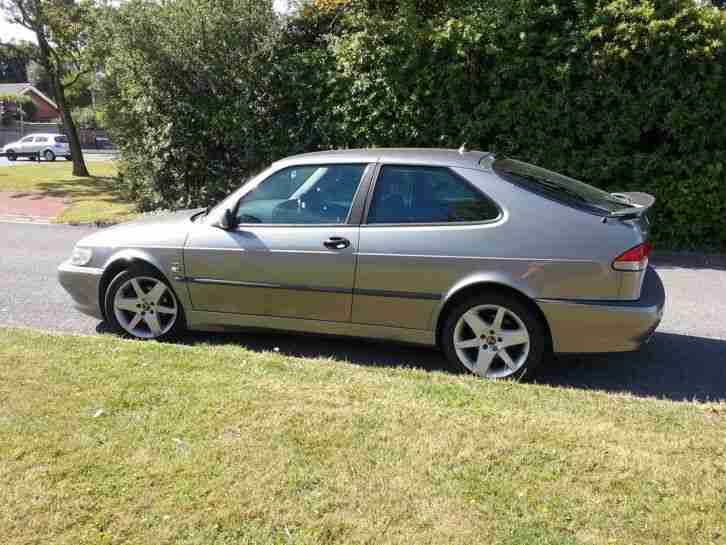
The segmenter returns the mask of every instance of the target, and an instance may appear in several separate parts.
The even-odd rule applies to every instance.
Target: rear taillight
[[[642,271],[647,268],[652,247],[651,242],[645,242],[625,252],[615,259],[612,265],[615,270],[626,271]]]

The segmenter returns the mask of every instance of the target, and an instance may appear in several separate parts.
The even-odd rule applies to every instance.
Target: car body
[[[484,152],[423,149],[371,149],[312,153],[280,160],[209,211],[182,211],[159,217],[150,217],[95,233],[79,242],[72,260],[59,266],[60,281],[83,312],[112,322],[116,330],[137,337],[164,337],[180,324],[194,330],[219,331],[240,328],[258,328],[384,339],[442,347],[449,358],[476,373],[493,378],[518,376],[541,361],[546,354],[635,351],[655,331],[663,312],[666,294],[656,272],[647,263],[649,225],[645,213],[654,200],[641,193],[611,195],[549,171]],[[143,310],[153,313],[152,291],[159,296],[163,291],[166,285],[167,310],[174,320],[173,328],[144,326]],[[134,284],[135,274],[147,288]]]
[[[48,161],[53,161],[58,157],[64,157],[68,160],[72,160],[68,139],[64,134],[39,133],[26,136],[15,142],[9,143],[3,147],[3,152],[7,154],[9,160],[14,160],[19,156],[26,156],[33,153],[38,154],[39,157]]]

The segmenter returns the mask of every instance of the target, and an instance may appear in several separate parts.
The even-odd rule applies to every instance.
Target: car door
[[[366,164],[290,165],[276,171],[242,195],[232,211],[239,223],[235,228],[226,230],[210,225],[198,225],[193,228],[185,245],[184,262],[189,292],[193,308],[200,311],[344,322],[350,321],[359,225],[350,215],[356,195],[372,169]]]
[[[47,136],[36,136],[33,142],[33,147],[32,151],[37,152],[42,152],[48,145],[49,140]]]
[[[450,168],[438,166],[382,164],[371,193],[366,216],[361,226],[352,319],[354,323],[389,326],[425,330],[430,328],[433,313],[445,293],[461,275],[480,266],[474,257],[496,254],[495,240],[483,231],[495,227],[502,216],[499,207],[470,182]]]
[[[34,146],[34,142],[35,136],[27,136],[29,137],[22,138],[19,142],[19,147],[18,151],[25,153],[27,153],[35,151]]]

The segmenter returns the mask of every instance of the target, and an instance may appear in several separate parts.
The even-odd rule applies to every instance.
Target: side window
[[[36,137],[36,142],[47,142],[48,140],[48,138],[46,137]]]
[[[23,139],[19,141],[22,143],[30,143],[33,141],[34,137],[30,136],[30,137],[23,138]]]
[[[442,223],[487,221],[496,219],[500,213],[498,208],[490,199],[446,168],[436,167],[401,166],[384,166],[381,170],[376,184],[368,216],[368,224],[393,223]]]
[[[331,165],[304,165],[286,168],[272,175],[243,197],[238,203],[236,213],[239,222],[243,224],[255,223],[270,224],[341,224],[346,222],[357,190],[367,165],[363,164],[335,164]]]

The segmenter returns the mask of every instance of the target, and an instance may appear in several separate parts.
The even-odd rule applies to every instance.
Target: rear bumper
[[[58,278],[61,285],[71,296],[74,302],[74,306],[83,313],[103,321],[103,316],[99,303],[99,287],[101,278],[103,273],[102,269],[87,267],[77,267],[72,265],[68,262],[65,262],[58,267]]]
[[[640,301],[584,301],[538,300],[537,303],[547,319],[552,334],[553,348],[555,353],[589,353],[626,352],[636,350],[651,337],[660,323],[664,311],[666,295],[662,282],[655,269],[649,267],[644,280]]]

